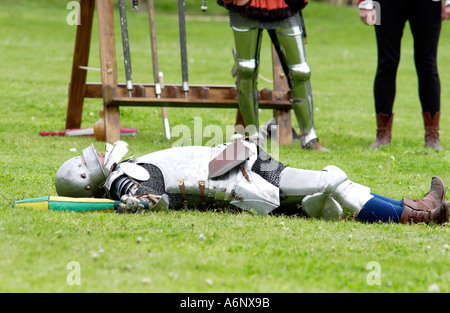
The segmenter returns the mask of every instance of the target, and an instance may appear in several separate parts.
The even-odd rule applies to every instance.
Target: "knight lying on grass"
[[[120,141],[114,146],[106,143],[106,154],[98,153],[92,145],[84,150],[81,156],[73,158],[65,162],[57,172],[55,181],[58,195],[70,197],[106,197],[124,202],[119,212],[135,212],[142,211],[140,201],[149,201],[153,203],[153,208],[190,209],[199,208],[203,210],[233,206],[243,210],[253,210],[262,215],[272,213],[286,213],[333,220],[339,220],[345,215],[364,222],[429,223],[442,224],[449,221],[449,211],[448,204],[445,200],[445,186],[439,177],[433,177],[430,190],[423,199],[416,200],[405,198],[399,201],[386,198],[370,192],[370,188],[360,185],[349,180],[344,172],[335,166],[328,166],[321,171],[292,168],[284,165],[270,157],[265,151],[250,141],[239,139],[235,141],[212,148],[198,146],[178,147],[146,154],[134,160],[128,159],[121,161],[128,152],[127,143]]]

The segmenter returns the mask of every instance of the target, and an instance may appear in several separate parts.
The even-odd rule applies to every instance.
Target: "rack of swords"
[[[128,35],[126,0],[114,0],[119,2],[120,22],[124,56],[125,74],[125,83],[119,83],[117,70],[114,27],[114,11],[113,0],[80,0],[80,22],[77,27],[71,77],[69,88],[66,129],[75,129],[81,127],[84,98],[98,98],[103,100],[105,142],[114,142],[120,139],[120,107],[132,106],[139,107],[160,107],[165,135],[169,140],[170,136],[167,108],[173,107],[188,108],[220,108],[237,109],[236,120],[236,125],[244,125],[238,106],[236,85],[190,85],[188,79],[188,67],[186,41],[185,7],[184,0],[178,0],[181,66],[182,64],[182,84],[168,84],[162,82],[159,70],[156,34],[154,0],[148,0],[148,10],[153,73],[153,82],[144,84],[132,82],[132,68]],[[259,90],[259,103],[261,109],[272,109],[278,125],[279,143],[284,146],[292,143],[291,105],[289,88],[277,55],[272,51],[273,61],[274,85],[273,90],[265,89]],[[97,9],[99,42],[100,49],[101,83],[86,82],[94,16],[95,5]],[[131,0],[132,9],[137,9],[139,4],[138,0]],[[202,11],[207,9],[207,1],[203,0]]]

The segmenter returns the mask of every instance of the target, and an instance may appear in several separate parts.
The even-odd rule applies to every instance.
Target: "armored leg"
[[[369,188],[355,183],[349,180],[344,172],[335,166],[328,166],[321,171],[317,171],[298,169],[288,167],[281,173],[280,186],[281,191],[288,197],[300,197],[303,210],[308,216],[336,220],[340,219],[344,213],[357,216],[366,202],[373,198]]]
[[[238,100],[239,106],[246,128],[246,130],[250,136],[255,135],[258,131],[259,126],[258,115],[258,98],[257,81],[259,66],[259,57],[261,44],[262,32],[260,29],[254,28],[241,28],[232,26],[234,34],[236,51],[236,63],[233,69],[233,75],[237,75]]]
[[[298,26],[288,28],[280,28],[275,30],[269,31],[273,42],[278,53],[282,64],[287,76],[290,87],[292,91],[293,108],[300,128],[302,140],[302,146],[304,147],[313,140],[317,138],[314,128],[313,117],[313,105],[311,88],[310,83],[311,70],[307,62],[302,36],[303,30]]]

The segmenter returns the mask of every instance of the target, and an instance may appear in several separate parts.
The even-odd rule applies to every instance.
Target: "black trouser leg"
[[[396,76],[401,54],[401,41],[406,21],[409,21],[414,40],[414,56],[419,84],[419,94],[423,111],[433,114],[440,111],[440,84],[437,66],[437,55],[441,24],[441,7],[440,2],[417,0],[379,0],[381,11],[381,24],[375,27],[378,51],[378,64],[374,87],[375,109],[377,113],[392,114],[396,90]]]
[[[438,46],[442,22],[441,17],[441,2],[421,1],[415,0],[416,4],[413,8],[409,19],[414,41],[414,56],[419,85],[419,95],[423,112],[430,112],[433,117],[435,113],[440,112],[440,100],[441,88],[437,64],[437,58]]]
[[[393,107],[396,91],[396,76],[401,54],[401,41],[407,17],[407,13],[406,9],[408,5],[408,1],[404,0],[379,0],[381,11],[381,24],[375,27],[377,43],[378,62],[376,75],[374,85],[374,91],[375,107],[376,113],[383,113],[388,115],[392,114]]]

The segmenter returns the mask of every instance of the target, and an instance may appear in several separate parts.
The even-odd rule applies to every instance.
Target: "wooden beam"
[[[292,145],[293,141],[293,137],[291,117],[291,112],[290,108],[281,108],[274,110],[274,116],[276,120],[276,124],[278,125],[279,145]],[[274,86],[274,90],[280,92],[287,92],[290,90],[287,81],[286,77],[276,51],[274,47],[272,49],[273,68]]]
[[[127,97],[115,97],[113,96],[107,100],[107,107],[133,106],[140,107],[176,107],[195,108],[193,107],[202,108],[238,108],[238,103],[234,100],[221,100],[199,99],[192,99],[176,98],[172,99],[154,98],[134,98],[131,100]],[[280,101],[278,102],[259,100],[259,108],[266,109],[289,110],[291,106],[290,102],[284,102]]]
[[[83,104],[84,104],[84,97],[86,86],[87,71],[79,67],[86,67],[88,64],[90,49],[94,11],[95,5],[95,0],[80,0],[80,25],[77,26],[73,59],[71,79],[68,95],[68,106],[66,120],[66,129],[70,129],[81,128]]]
[[[135,84],[135,88],[133,91],[133,97],[129,99],[125,84],[118,84],[116,88],[112,86],[103,87],[101,83],[88,83],[86,86],[86,92],[85,97],[90,98],[104,98],[106,106],[154,106],[154,107],[167,105],[169,107],[199,107],[203,108],[207,107],[216,108],[238,108],[237,98],[236,97],[237,91],[235,86],[231,85],[190,85],[190,88],[187,100],[182,89],[182,85],[165,85],[162,91],[161,97],[157,98],[154,84]],[[289,110],[291,107],[289,92],[285,91],[273,91],[266,89],[262,89],[259,96],[261,109],[272,109]]]

